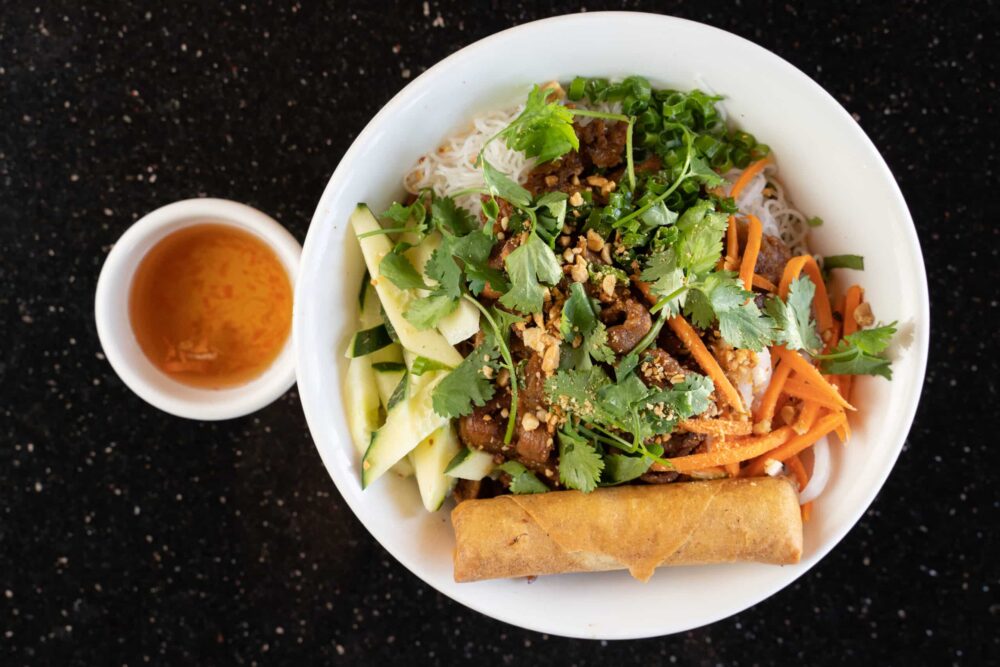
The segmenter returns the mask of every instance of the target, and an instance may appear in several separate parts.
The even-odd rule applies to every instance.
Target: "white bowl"
[[[530,23],[486,38],[452,55],[412,82],[380,111],[346,153],[321,198],[306,241],[295,302],[294,326],[300,395],[318,451],[341,494],[367,529],[392,555],[428,584],[464,605],[511,624],[557,635],[608,639],[649,637],[687,630],[732,615],[772,595],[806,572],[843,538],[874,499],[899,454],[919,400],[928,350],[929,316],[925,271],[913,224],[895,180],[873,145],[842,107],[810,78],[772,53],[732,34],[686,20],[636,13],[586,13]],[[800,564],[782,567],[748,564],[659,569],[647,585],[634,580],[624,572],[543,577],[529,584],[524,579],[456,585],[452,577],[453,536],[447,511],[429,514],[422,509],[414,481],[389,476],[362,493],[359,461],[351,444],[342,405],[343,348],[356,325],[356,294],[363,267],[359,251],[349,232],[348,217],[357,202],[368,202],[376,211],[403,195],[400,180],[408,166],[479,112],[521,100],[533,83],[579,75],[646,75],[655,86],[685,89],[708,86],[726,96],[724,104],[730,118],[773,148],[784,183],[799,208],[826,220],[811,236],[815,252],[864,254],[867,270],[847,276],[862,283],[880,321],[899,320],[901,331],[893,351],[895,380],[865,377],[856,382],[854,435],[849,447],[833,446],[834,475],[805,528],[804,556]]]
[[[205,223],[230,225],[255,235],[274,251],[286,270],[291,284],[295,286],[301,247],[291,234],[270,217],[246,205],[222,199],[201,198],[176,202],[157,209],[139,220],[124,233],[109,253],[99,277],[95,299],[95,315],[98,334],[105,354],[115,371],[130,389],[150,404],[173,415],[197,420],[221,420],[247,415],[274,401],[295,383],[295,362],[291,335],[275,360],[261,375],[242,385],[221,389],[204,389],[182,384],[156,368],[140,348],[130,324],[128,302],[133,275],[145,254],[164,237],[184,227]]]

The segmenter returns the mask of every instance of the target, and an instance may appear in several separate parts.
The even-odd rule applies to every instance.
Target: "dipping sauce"
[[[129,297],[129,312],[132,329],[143,352],[156,367],[182,383],[201,388],[225,388],[249,382],[268,368],[281,351],[290,333],[292,310],[292,289],[286,270],[274,251],[254,235],[229,225],[206,223],[181,229],[160,240],[143,258],[134,276]]]

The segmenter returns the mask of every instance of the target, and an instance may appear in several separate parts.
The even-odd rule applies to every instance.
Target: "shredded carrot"
[[[792,281],[796,279],[804,269],[815,285],[814,304],[817,321],[821,334],[832,330],[834,324],[830,302],[827,290],[818,265],[812,255],[800,255],[791,259],[786,265],[778,287],[778,292],[782,299],[787,299],[788,292]]]
[[[847,410],[856,410],[853,406],[843,398],[840,394],[823,376],[815,367],[799,354],[788,350],[783,346],[776,346],[771,350],[776,354],[807,382],[823,392],[833,402],[840,407]]]
[[[697,333],[680,314],[667,320],[668,325],[681,340],[705,372],[714,382],[718,393],[739,413],[746,412],[739,394],[726,376],[716,360],[709,351]]]
[[[672,466],[668,467],[655,463],[651,466],[651,470],[658,471],[672,471],[684,473],[694,470],[701,470],[709,467],[736,463],[753,458],[773,450],[789,440],[793,433],[790,427],[783,427],[765,435],[753,437],[735,439],[727,442],[727,447],[710,452],[668,459]]]
[[[785,462],[788,467],[796,479],[800,492],[805,488],[809,480],[809,476],[798,455],[794,455]]]
[[[689,419],[681,421],[678,425],[678,430],[694,433],[718,436],[743,436],[752,434],[752,424],[748,421],[717,419]]]
[[[843,409],[840,403],[831,399],[827,393],[813,385],[804,382],[798,378],[791,378],[785,384],[783,391],[790,396],[801,399],[808,404],[814,404],[818,407],[821,406],[833,410],[839,410]]]
[[[749,222],[747,240],[739,270],[739,275],[744,285],[745,290],[750,291],[753,285],[753,281],[754,271],[760,250],[763,232],[762,224],[758,218],[752,214],[748,216]]]
[[[810,501],[801,506],[802,519],[804,523],[809,521],[812,512],[813,502],[815,501]]]
[[[734,478],[739,477],[740,469],[738,461],[732,463],[728,463],[723,466],[728,476]]]
[[[858,327],[854,314],[856,309],[863,301],[863,291],[861,287],[857,285],[852,285],[847,291],[845,297],[842,334],[844,336],[850,335],[856,332]],[[842,394],[846,400],[850,400],[850,396],[853,386],[853,377],[849,375],[844,375],[840,386]]]
[[[742,471],[742,476],[759,476],[764,473],[764,465],[767,460],[772,459],[783,462],[804,450],[826,435],[833,431],[846,420],[846,416],[840,412],[829,414],[823,417],[805,434],[793,437],[777,447],[759,455],[747,466]]]
[[[822,408],[831,406],[823,405],[820,401],[806,400],[795,423],[792,425],[794,431],[798,434],[802,434],[808,431],[815,423]],[[841,411],[837,405],[831,408],[834,411]]]
[[[738,239],[737,226],[735,216],[731,215],[729,217],[727,231],[727,247],[726,256],[724,262],[724,268],[727,270],[733,270],[737,264],[738,250]]]
[[[768,165],[773,161],[772,157],[769,155],[751,164],[742,172],[733,185],[730,191],[729,196],[736,199],[742,190],[748,185],[750,181]]]
[[[752,280],[752,286],[771,292],[776,292],[778,288],[774,284],[759,274],[754,274]]]
[[[791,365],[786,363],[779,363],[772,373],[771,379],[761,399],[757,412],[754,416],[754,423],[763,425],[765,431],[770,430],[778,399],[791,371]]]

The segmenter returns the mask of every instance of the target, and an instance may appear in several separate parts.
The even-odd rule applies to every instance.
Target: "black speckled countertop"
[[[301,240],[328,176],[363,125],[407,81],[457,48],[507,26],[580,8],[569,3],[547,13],[543,3],[401,3],[397,6],[262,2],[217,9],[214,3],[0,3],[0,416],[0,665],[279,664],[571,664],[818,665],[822,664],[983,665],[1000,656],[997,417],[998,226],[986,218],[998,181],[997,40],[1000,11],[992,1],[958,8],[944,3],[731,3],[702,2],[622,3],[629,8],[656,8],[736,32],[780,54],[822,84],[852,113],[886,157],[910,204],[924,249],[933,303],[933,341],[924,397],[905,451],[877,502],[837,549],[794,585],[745,613],[679,636],[631,642],[577,642],[514,629],[467,610],[418,581],[374,543],[340,498],[313,448],[295,391],[253,416],[222,423],[196,423],[170,417],[143,403],[118,380],[99,349],[92,313],[95,281],[110,244],[143,213],[173,200],[206,194],[243,201],[275,216]]]

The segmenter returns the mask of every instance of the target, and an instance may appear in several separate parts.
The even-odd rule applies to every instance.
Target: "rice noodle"
[[[736,199],[736,204],[741,212],[753,214],[761,221],[764,233],[779,237],[785,242],[793,255],[810,254],[807,242],[808,230],[807,217],[795,208],[786,196],[784,188],[776,176],[777,167],[772,163],[748,182]],[[731,191],[732,186],[743,171],[733,170],[724,175],[729,184],[727,191]],[[770,196],[765,196],[764,190],[769,187],[771,191]]]
[[[425,188],[430,188],[441,197],[464,189],[485,187],[481,171],[475,164],[479,153],[486,142],[510,124],[525,109],[522,104],[508,109],[491,111],[475,117],[467,129],[446,139],[437,149],[422,156],[404,177],[403,182],[407,191],[414,194]],[[490,142],[486,149],[484,157],[497,169],[519,183],[523,182],[535,164],[535,160],[527,158],[521,152],[509,149],[502,140]],[[472,194],[459,197],[455,201],[475,215],[480,212],[479,195]]]
[[[831,459],[828,438],[824,437],[817,441],[813,447],[813,454],[814,460],[812,474],[805,489],[800,490],[800,503],[803,504],[812,501],[822,493],[828,483],[831,473]]]

